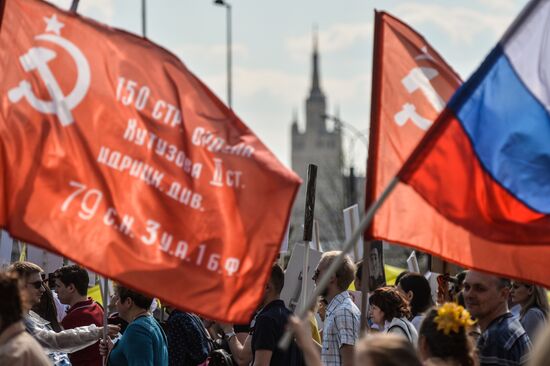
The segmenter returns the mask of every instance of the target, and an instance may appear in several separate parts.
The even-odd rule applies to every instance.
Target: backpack
[[[207,358],[207,365],[210,366],[234,366],[234,364],[233,360],[231,356],[226,350],[222,348],[217,348],[219,349],[212,349],[209,354]]]
[[[409,328],[409,324],[398,318],[397,317],[397,322],[389,328],[388,328],[387,332],[391,331],[392,329],[397,328],[401,330],[404,334],[408,340],[410,342],[414,344],[415,340],[413,336],[413,332],[414,331]]]
[[[211,349],[205,361],[197,366],[235,366],[235,364],[230,353],[225,350],[219,342],[214,341],[209,337],[208,339],[211,347]]]
[[[210,345],[210,351],[204,363],[199,366],[236,366],[231,355],[225,348],[223,343],[223,339],[217,340],[213,340],[203,327],[199,328],[202,330]]]

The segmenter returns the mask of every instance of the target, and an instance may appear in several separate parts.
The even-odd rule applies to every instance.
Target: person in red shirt
[[[61,324],[64,329],[70,329],[82,326],[94,324],[97,326],[103,326],[103,308],[92,299],[87,297],[87,293],[89,280],[89,275],[85,269],[77,265],[68,265],[60,268],[54,272],[56,288],[55,288],[60,302],[69,306],[67,313]],[[84,349],[70,354],[69,357],[73,366],[102,366],[102,358],[99,352],[99,342]]]

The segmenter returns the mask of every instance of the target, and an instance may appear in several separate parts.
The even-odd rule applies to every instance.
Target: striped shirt
[[[360,311],[353,302],[348,292],[344,291],[334,297],[327,307],[323,333],[323,342],[321,355],[323,366],[339,366],[342,362],[340,356],[340,348],[344,345],[354,345],[359,337],[360,319]]]
[[[492,321],[485,331],[481,335],[477,344],[479,355],[480,366],[491,366],[495,365],[502,366],[518,366],[526,364],[532,347],[531,342],[526,332],[517,319],[510,313],[506,313]]]

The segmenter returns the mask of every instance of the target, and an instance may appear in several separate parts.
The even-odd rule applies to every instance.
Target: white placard
[[[412,251],[412,252],[408,258],[407,261],[408,268],[409,272],[420,273],[419,265],[418,262],[415,251]]]
[[[359,225],[360,222],[359,217],[359,209],[357,204],[355,204],[343,210],[344,222],[345,235],[346,241],[350,238],[355,230]],[[355,263],[363,258],[363,239],[362,234],[355,244],[354,242],[353,250],[349,253]]]
[[[297,307],[301,301],[302,277],[304,262],[305,252],[303,244],[296,244],[292,252],[285,274],[285,283],[281,294],[281,298],[289,309],[293,312]],[[304,278],[307,282],[307,292],[306,296],[308,296],[312,293],[314,286],[314,282],[312,279],[318,264],[321,258],[322,253],[309,247],[308,271]]]
[[[438,285],[437,279],[440,275],[440,274],[429,271],[424,275],[428,281],[430,285],[432,298],[435,305],[436,303],[437,305]]]

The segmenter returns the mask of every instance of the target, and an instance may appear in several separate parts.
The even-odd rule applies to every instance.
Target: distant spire
[[[314,23],[312,29],[312,36],[313,40],[312,44],[313,44],[314,53],[317,53],[318,49],[318,25]]]
[[[312,42],[313,40],[312,75],[312,84],[310,94],[311,96],[318,95],[322,95],[322,92],[320,88],[319,64],[318,47],[318,28],[315,23],[313,26],[313,37]]]

